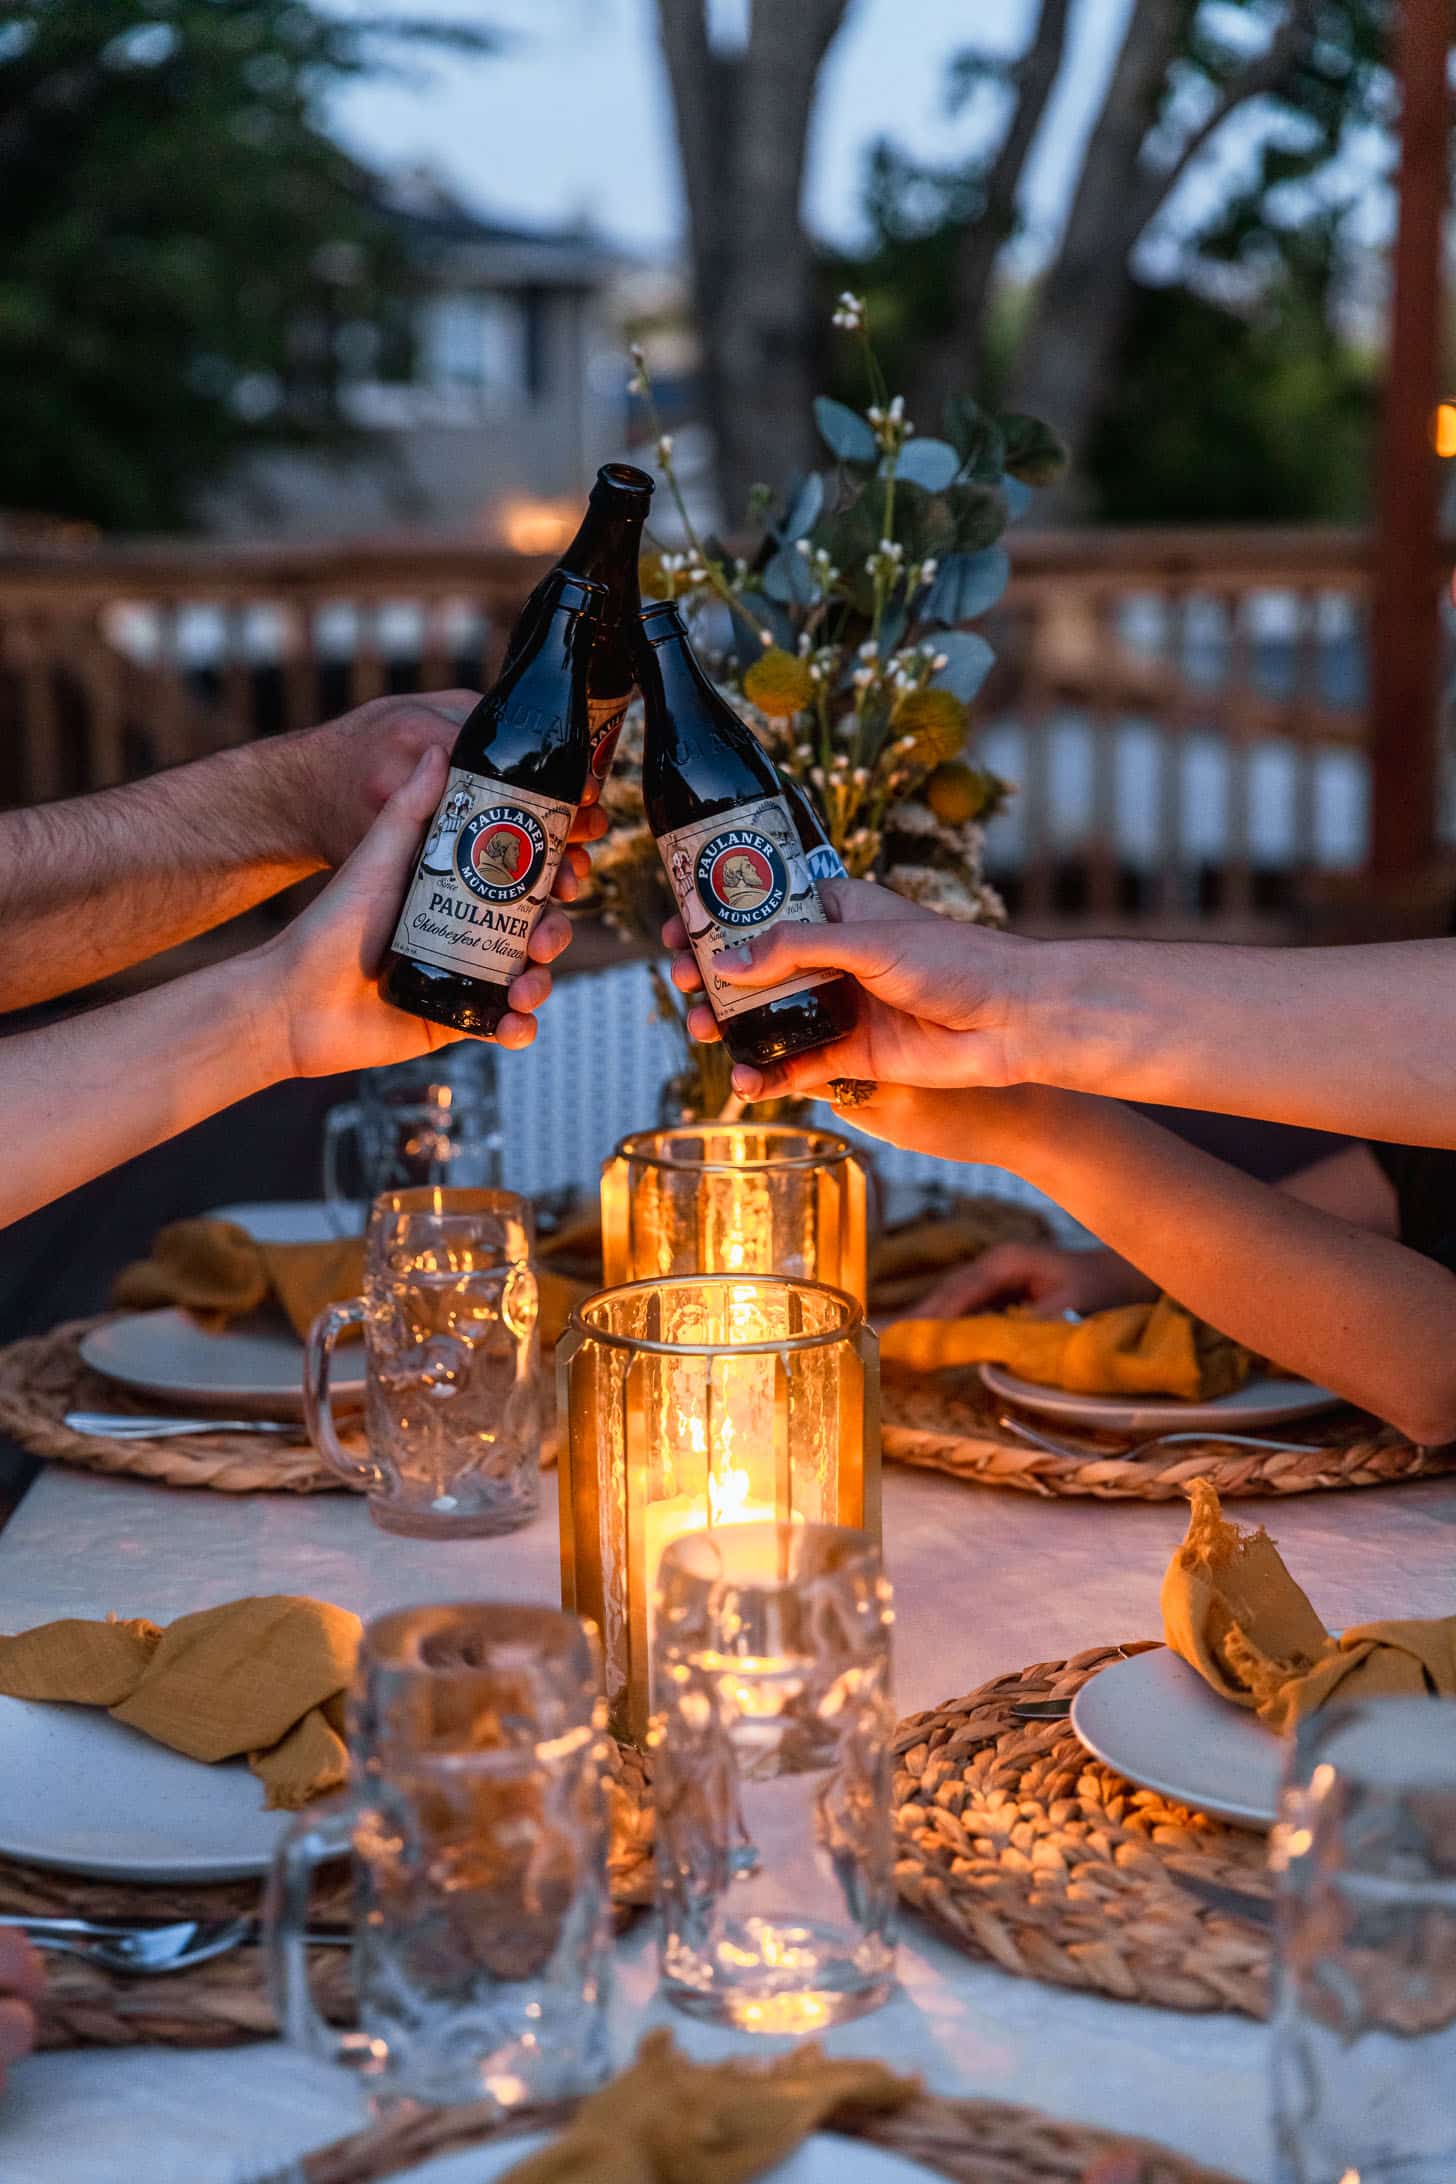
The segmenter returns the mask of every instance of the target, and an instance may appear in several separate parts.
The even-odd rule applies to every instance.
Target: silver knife
[[[1274,1925],[1274,1906],[1272,1898],[1262,1896],[1212,1880],[1186,1870],[1169,1868],[1170,1879],[1208,1908],[1239,1919],[1266,1932],[1272,1932]]]

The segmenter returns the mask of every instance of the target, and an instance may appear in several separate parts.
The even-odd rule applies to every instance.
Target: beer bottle
[[[403,1010],[484,1038],[493,1034],[508,1009],[508,987],[526,963],[529,936],[549,896],[591,760],[587,683],[594,631],[606,603],[606,586],[557,571],[546,580],[535,622],[510,665],[463,723],[453,748],[445,793],[429,829],[379,978],[382,997]]]
[[[854,1017],[853,987],[838,971],[806,972],[764,993],[732,987],[714,971],[714,958],[781,919],[818,924],[826,918],[779,774],[754,737],[714,688],[691,649],[679,612],[672,603],[655,603],[643,612],[637,671],[647,712],[642,787],[646,812],[723,1038],[733,1060],[761,1066],[828,1043],[848,1032]]]
[[[581,525],[569,546],[528,599],[508,642],[506,665],[528,640],[554,575],[563,572],[605,585],[607,602],[597,626],[588,674],[587,700],[592,736],[592,758],[581,802],[595,803],[610,769],[614,750],[635,686],[634,652],[636,623],[641,611],[638,571],[642,531],[655,484],[649,474],[626,463],[609,463],[600,467]]]

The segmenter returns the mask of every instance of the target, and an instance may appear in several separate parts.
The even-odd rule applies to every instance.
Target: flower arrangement
[[[963,394],[947,403],[943,438],[918,437],[900,396],[890,396],[871,341],[863,298],[842,293],[832,323],[862,347],[869,398],[864,414],[821,395],[813,414],[833,463],[779,490],[755,487],[748,510],[759,540],[748,558],[700,537],[687,508],[642,351],[634,347],[631,391],[646,402],[660,468],[682,526],[682,548],[643,556],[643,595],[682,600],[720,688],[778,765],[804,788],[847,869],[961,921],[999,922],[1005,910],[983,875],[983,828],[1010,794],[1007,784],[966,757],[971,705],[996,657],[975,623],[998,602],[1010,574],[1002,534],[1067,463],[1063,445],[1051,428],[1024,414],[992,414]],[[602,801],[614,823],[593,865],[596,902],[609,923],[628,936],[654,940],[671,905],[640,800],[641,709],[633,709]],[[728,1086],[720,1051],[688,1045],[699,1082],[677,1088],[680,1104],[702,1115]],[[662,1012],[682,1022],[674,990],[654,973]]]

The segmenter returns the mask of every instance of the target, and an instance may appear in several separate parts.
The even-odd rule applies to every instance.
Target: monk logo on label
[[[726,927],[748,927],[765,923],[777,914],[788,898],[789,884],[785,862],[777,845],[757,829],[739,828],[717,834],[698,852],[694,876],[697,891],[709,913]]]
[[[460,833],[455,855],[456,872],[465,886],[481,900],[495,905],[517,901],[532,891],[549,851],[545,833],[536,817],[515,805],[492,806],[476,814]]]

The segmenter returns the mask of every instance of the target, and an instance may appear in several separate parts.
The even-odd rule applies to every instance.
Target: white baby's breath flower
[[[949,657],[942,651],[934,654],[931,661],[932,672],[942,672],[949,664]]]
[[[761,626],[758,632],[760,641],[764,648],[769,648],[774,645],[775,639],[772,631]]]
[[[811,558],[813,551],[811,543],[807,538],[800,538],[795,543],[795,550],[797,554],[807,561]]]
[[[645,367],[645,353],[641,344],[634,342],[629,345],[629,355],[632,362],[639,371]]]
[[[797,640],[797,651],[800,658],[808,658],[813,648],[812,637],[808,631],[801,631]]]
[[[656,444],[656,459],[660,467],[665,467],[670,463],[674,446],[673,437],[669,434],[662,434]]]
[[[845,289],[838,297],[832,317],[833,326],[850,331],[860,331],[864,326],[865,306],[864,299]]]
[[[858,649],[858,657],[864,661],[872,661],[878,658],[878,644],[876,640],[870,639],[863,642]]]
[[[933,557],[928,557],[920,565],[920,578],[922,582],[928,583],[934,580],[938,572],[938,561]]]

